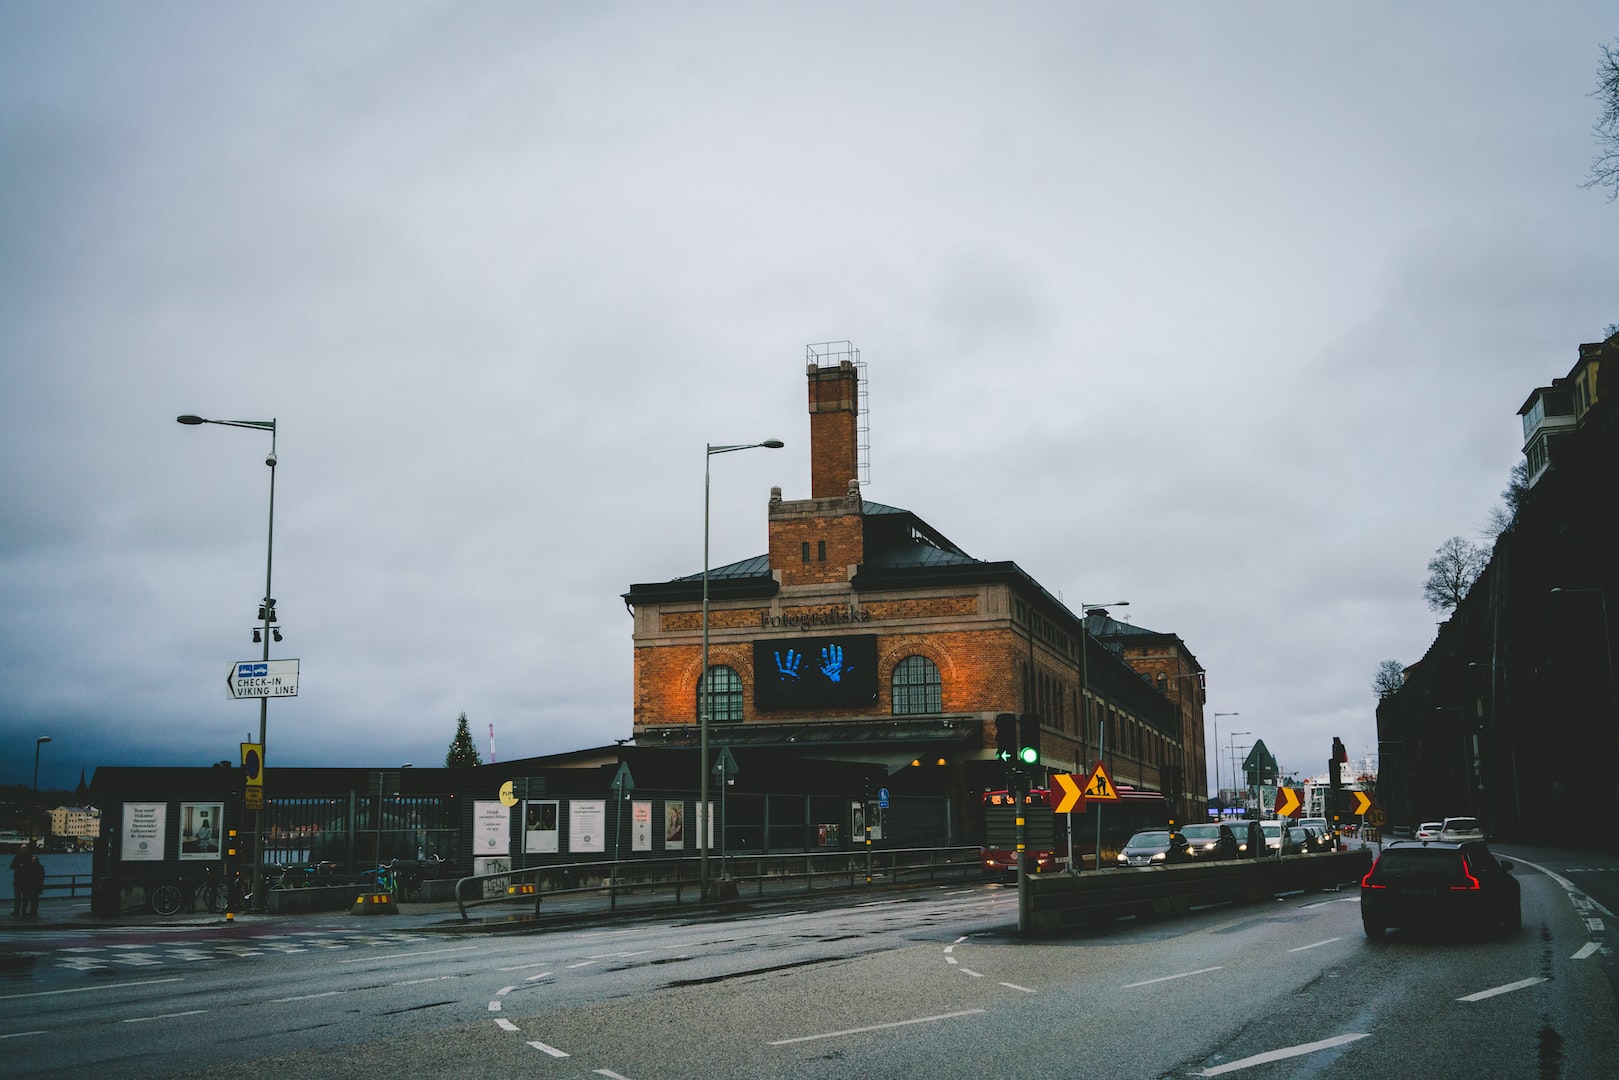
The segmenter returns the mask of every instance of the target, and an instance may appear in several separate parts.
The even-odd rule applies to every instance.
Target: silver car
[[[1479,821],[1472,817],[1451,817],[1445,819],[1439,830],[1437,838],[1446,842],[1483,841],[1485,837]]]

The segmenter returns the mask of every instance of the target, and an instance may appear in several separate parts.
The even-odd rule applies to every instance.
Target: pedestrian
[[[40,900],[45,881],[45,867],[38,857],[30,848],[27,853],[27,857],[21,869],[22,877],[21,885],[23,894],[23,916],[37,918]]]
[[[27,843],[21,850],[14,854],[9,864],[12,875],[14,900],[13,917],[20,917],[24,912],[24,884],[27,874],[24,868],[32,854],[32,843]]]

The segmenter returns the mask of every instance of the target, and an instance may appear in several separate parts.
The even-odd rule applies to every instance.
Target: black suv
[[[1385,847],[1361,882],[1361,913],[1366,936],[1377,940],[1389,926],[1465,926],[1479,930],[1492,929],[1509,932],[1521,926],[1521,899],[1519,882],[1510,874],[1512,863],[1496,859],[1483,842],[1394,842]]]

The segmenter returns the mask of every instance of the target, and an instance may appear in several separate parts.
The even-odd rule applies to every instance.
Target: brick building
[[[886,766],[897,813],[909,801],[941,808],[947,835],[928,838],[973,841],[979,792],[1006,785],[1004,766],[995,759],[995,716],[1008,712],[1039,717],[1043,772],[1085,772],[1099,756],[1105,727],[1106,761],[1116,782],[1168,791],[1190,787],[1175,803],[1177,813],[1202,817],[1205,811],[1202,668],[1177,637],[1126,626],[1099,610],[1077,616],[1013,562],[977,560],[911,511],[866,500],[860,488],[861,372],[853,350],[818,355],[813,347],[807,371],[812,488],[807,499],[787,500],[773,487],[767,507],[768,553],[708,570],[710,743],[717,746],[797,748],[805,758],[874,762]],[[703,637],[703,574],[632,586],[623,597],[634,613],[634,739],[637,746],[690,747],[698,741]]]

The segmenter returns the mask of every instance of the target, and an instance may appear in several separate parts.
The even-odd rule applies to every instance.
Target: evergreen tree
[[[463,711],[458,717],[456,733],[449,746],[444,765],[449,768],[471,767],[483,764],[481,758],[470,732],[467,714]]]

